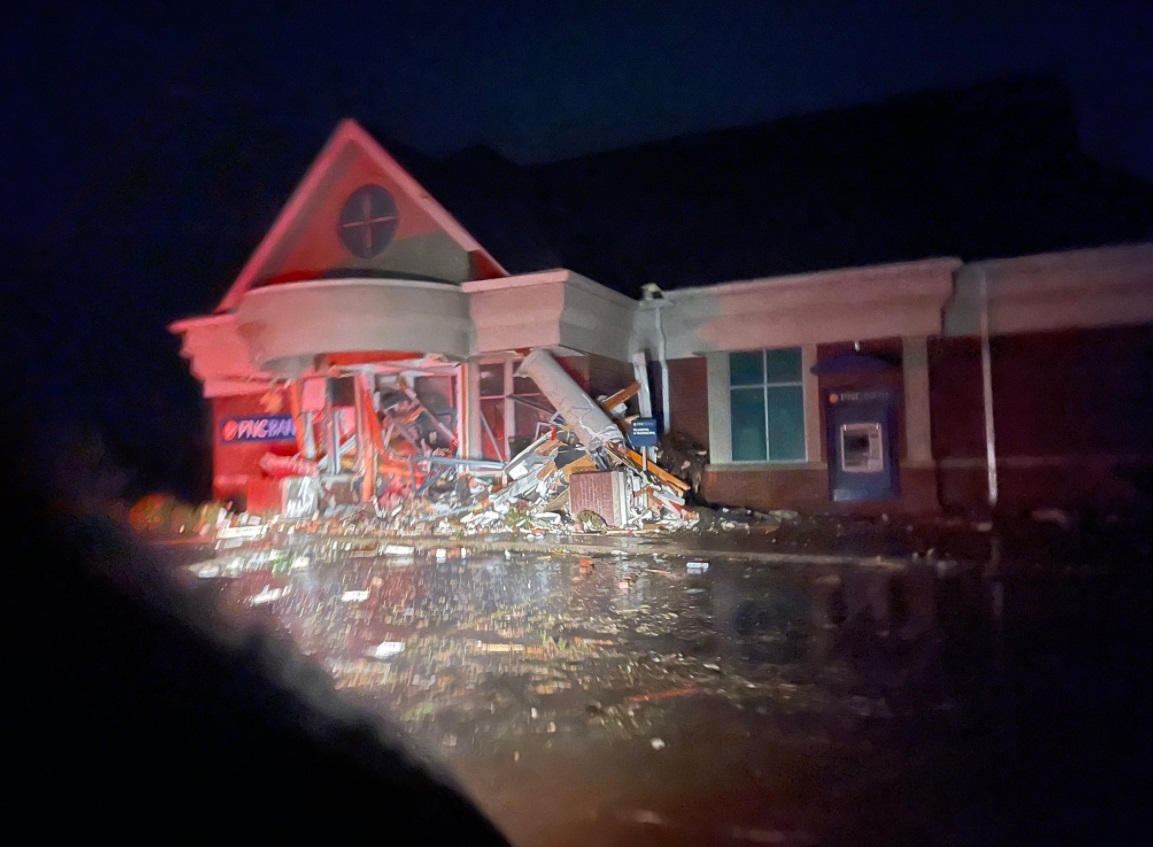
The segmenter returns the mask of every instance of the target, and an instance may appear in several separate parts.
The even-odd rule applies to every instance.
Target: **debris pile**
[[[459,530],[468,533],[514,530],[602,532],[684,528],[696,524],[697,514],[686,506],[685,497],[691,486],[625,444],[625,403],[641,389],[637,382],[598,403],[586,394],[545,350],[536,350],[525,359],[520,372],[532,378],[540,390],[558,411],[547,431],[505,465],[498,479],[489,481],[457,479],[456,484],[434,496],[411,499],[400,505],[391,517],[448,531]]]
[[[690,527],[696,523],[696,513],[685,505],[685,494],[690,486],[621,444],[607,443],[592,451],[577,443],[569,426],[556,426],[505,465],[504,482],[495,482],[466,498],[455,498],[411,500],[399,507],[393,517],[436,525],[437,529],[448,531],[457,528],[466,533],[523,530],[600,532]]]
[[[506,462],[461,458],[455,430],[455,414],[449,403],[431,390],[415,391],[402,376],[385,378],[365,373],[304,380],[288,392],[296,427],[294,455],[265,454],[259,465],[267,477],[249,485],[247,512],[279,523],[311,524],[321,515],[329,530],[353,524],[368,532],[477,534],[502,531],[559,532],[630,532],[687,528],[697,524],[697,513],[685,504],[695,487],[654,463],[655,420],[628,414],[628,402],[642,390],[638,382],[600,400],[592,399],[544,349],[527,354],[515,376],[532,382],[543,402],[535,440]],[[641,435],[636,423],[649,427]]]

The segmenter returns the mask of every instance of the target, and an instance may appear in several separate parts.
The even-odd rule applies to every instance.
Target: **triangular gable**
[[[353,119],[341,122],[219,305],[217,312],[233,311],[245,293],[255,286],[317,278],[345,272],[441,279],[457,283],[508,276],[508,272]]]

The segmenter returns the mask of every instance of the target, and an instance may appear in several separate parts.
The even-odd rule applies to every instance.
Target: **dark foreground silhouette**
[[[410,749],[398,732],[344,703],[323,673],[275,636],[224,621],[213,609],[185,592],[132,534],[70,488],[68,461],[49,474],[36,456],[26,427],[4,432],[8,449],[19,458],[4,467],[2,520],[4,645],[3,714],[5,787],[2,804],[8,826],[32,825],[34,832],[164,836],[194,831],[338,839],[369,832],[376,843],[498,845],[507,842],[447,778]]]

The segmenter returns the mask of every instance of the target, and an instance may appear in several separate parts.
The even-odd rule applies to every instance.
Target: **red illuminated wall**
[[[222,422],[231,417],[264,415],[270,413],[262,401],[262,394],[214,398],[212,402],[212,418],[214,497],[219,500],[233,500],[239,504],[244,501],[248,479],[265,477],[258,464],[265,454],[270,452],[282,455],[293,455],[296,451],[295,442],[263,442],[223,443],[220,435]],[[282,397],[283,407],[279,414],[287,414],[287,399]]]

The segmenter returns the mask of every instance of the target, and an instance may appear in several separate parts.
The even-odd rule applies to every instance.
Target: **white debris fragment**
[[[654,750],[661,750],[666,748],[667,744],[662,738],[655,737],[650,740],[650,744]]]
[[[342,593],[340,600],[343,602],[363,602],[368,600],[370,591],[366,590],[349,590]]]
[[[702,574],[708,571],[710,564],[705,561],[690,561],[686,563],[687,572],[691,574]]]
[[[276,601],[287,594],[289,590],[287,586],[283,588],[271,588],[271,586],[265,586],[261,591],[247,599],[247,603],[253,606],[260,605]]]
[[[254,539],[262,537],[267,531],[267,525],[246,525],[242,526],[222,527],[217,532],[217,539]]]
[[[405,642],[401,641],[383,641],[364,653],[367,657],[377,659],[384,659],[400,653],[404,651],[406,646]]]

